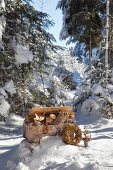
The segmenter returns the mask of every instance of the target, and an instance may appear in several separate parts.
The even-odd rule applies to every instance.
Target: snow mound
[[[45,137],[41,140],[41,144],[36,146],[37,145],[32,145],[28,144],[25,140],[21,142],[19,149],[19,158],[23,164],[32,170],[52,169],[60,169],[58,170],[70,169],[72,170],[79,169],[83,168],[83,164],[80,162],[79,157],[79,153],[76,158],[76,156],[78,148],[76,146],[66,145],[62,142],[61,138],[57,137]]]
[[[58,170],[112,170],[109,167],[113,165],[112,163],[112,159],[111,150],[113,149],[113,145],[109,145],[112,147],[106,147],[107,144],[113,143],[112,137],[112,133],[111,133],[113,129],[111,126],[113,122],[112,120],[100,119],[100,122],[97,123],[98,125],[101,124],[101,126],[93,126],[95,125],[90,126],[90,132],[92,136],[92,139],[90,143],[89,141],[89,147],[85,149],[84,144],[82,140],[78,146],[71,145],[67,145],[63,143],[61,137],[57,136],[45,137],[41,139],[41,143],[38,145],[34,144],[30,144],[25,140],[23,140],[20,144],[18,152],[19,158],[20,161],[15,169],[18,167],[18,169],[16,170],[24,170],[24,166],[26,170],[51,170],[49,169]]]
[[[99,106],[96,102],[96,101],[90,98],[86,99],[83,103],[81,108],[81,112],[83,115],[87,115],[87,116],[91,114],[94,115],[92,114],[97,115],[98,115],[98,112]]]
[[[105,93],[103,87],[99,84],[94,84],[92,88],[92,91],[94,95],[101,95],[105,96]]]

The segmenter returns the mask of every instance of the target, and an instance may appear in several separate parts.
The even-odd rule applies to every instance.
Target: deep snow
[[[109,120],[102,118],[98,118],[93,115],[86,116],[82,114],[76,114],[76,124],[80,125],[83,130],[83,126],[90,131],[92,138],[87,148],[85,148],[82,140],[78,146],[67,145],[62,142],[61,138],[57,136],[55,137],[46,137],[42,139],[40,145],[33,144],[31,145],[26,142],[22,137],[22,127],[23,119],[18,116],[12,116],[7,123],[1,125],[0,136],[0,169],[7,170],[48,170],[52,169],[57,170],[81,170],[79,169],[88,170],[113,170],[113,120]]]

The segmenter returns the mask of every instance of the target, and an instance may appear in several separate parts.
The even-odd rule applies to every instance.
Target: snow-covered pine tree
[[[21,101],[25,101],[26,96],[25,93],[26,93],[25,89],[26,87],[29,83],[30,79],[30,75],[32,75],[33,69],[38,67],[45,63],[49,58],[46,53],[46,50],[50,48],[55,48],[52,44],[52,40],[50,34],[45,31],[45,27],[47,27],[52,24],[52,22],[48,20],[48,15],[45,13],[40,12],[34,9],[35,8],[31,5],[29,0],[27,1],[22,0],[6,1],[3,0],[1,4],[3,9],[0,18],[3,22],[0,23],[0,29],[1,27],[0,33],[1,37],[0,46],[1,47],[0,52],[0,57],[1,73],[0,77],[1,81],[1,85],[4,89],[5,83],[6,83],[11,80],[14,82],[16,91],[18,92],[11,97],[11,94],[7,92],[9,96],[9,101],[11,105],[11,110],[14,111],[20,112],[21,105],[26,104]],[[14,109],[17,108],[16,110]]]
[[[36,72],[35,70],[35,79],[38,81],[34,81],[34,87],[35,91],[41,91],[42,94],[45,89],[45,94],[47,94],[43,97],[43,101],[42,99],[42,95],[36,99],[37,101],[37,103],[42,103],[40,104],[49,106],[58,105],[68,99],[70,99],[70,97],[68,94],[69,91],[72,90],[76,89],[77,81],[78,80],[74,79],[75,72],[79,72],[77,70],[78,66],[81,75],[83,65],[81,64],[75,59],[70,54],[69,50],[65,49],[61,50],[61,49],[56,52],[58,53],[52,52],[54,51],[49,51],[48,54],[50,58],[50,60],[46,63],[50,66],[48,67],[44,67],[44,69],[43,70],[48,74],[44,74],[44,71],[43,74],[43,86],[41,84],[42,81],[39,72]],[[42,87],[44,86],[44,88]],[[79,73],[78,74],[79,76]]]
[[[93,1],[85,0],[87,1],[67,0],[60,0],[58,3],[57,8],[58,8],[62,9],[63,15],[63,26],[61,32],[61,39],[65,39],[69,38],[68,43],[78,41],[80,44],[83,43],[86,45],[86,51],[89,51],[89,63],[92,63],[92,49],[98,46],[102,38],[102,28],[103,30],[102,18],[104,11],[105,2],[103,1]]]

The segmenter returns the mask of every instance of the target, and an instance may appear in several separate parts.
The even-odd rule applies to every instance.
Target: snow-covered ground
[[[78,146],[67,145],[62,142],[61,138],[57,136],[55,137],[46,137],[42,139],[40,145],[35,145],[37,144],[32,145],[28,144],[22,137],[22,127],[23,119],[18,116],[12,116],[7,123],[1,124],[0,135],[0,169],[3,170],[53,170],[51,169],[58,170],[81,170],[79,169],[88,170],[113,170],[113,120],[109,120],[101,118],[97,118],[93,115],[91,116],[85,117],[85,115],[80,115],[76,114],[76,123],[82,128],[84,127],[90,131],[92,138],[90,142],[89,141],[89,146],[85,148],[82,140]]]
[[[22,129],[23,119],[21,117],[13,115],[13,117],[12,115],[6,123],[4,123],[0,122],[0,169],[3,170],[7,170],[5,169],[9,170],[10,168],[9,164],[8,166],[8,161],[14,158],[14,157],[17,158],[17,152],[20,142],[23,140],[22,135]],[[12,167],[13,170],[14,170],[16,169]]]

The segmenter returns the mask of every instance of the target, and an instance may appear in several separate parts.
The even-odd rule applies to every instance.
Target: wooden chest
[[[32,108],[30,112],[26,114],[26,117],[24,121],[23,128],[23,136],[29,141],[27,142],[34,143],[39,143],[40,139],[45,136],[58,135],[62,135],[62,131],[65,124],[72,123],[76,122],[75,121],[75,114],[72,110],[72,107],[70,106],[66,106],[62,107],[42,107]]]

